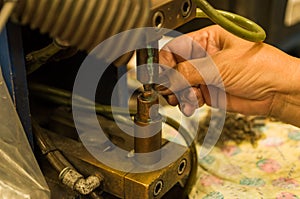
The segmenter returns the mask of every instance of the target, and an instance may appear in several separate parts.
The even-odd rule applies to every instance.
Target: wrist
[[[274,97],[273,103],[270,112],[270,116],[280,120],[280,121],[294,125],[300,127],[300,100],[295,99],[294,96],[292,96],[284,94],[279,94]],[[300,95],[298,95],[299,99]]]
[[[269,115],[276,118],[280,120],[300,127],[300,59],[294,57],[290,57],[290,61],[286,62],[286,64],[282,67],[284,68],[281,74],[278,74],[279,83],[274,96],[273,102],[271,106],[270,113]]]

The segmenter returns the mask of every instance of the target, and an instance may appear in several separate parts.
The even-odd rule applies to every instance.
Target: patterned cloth
[[[215,147],[206,157],[198,160],[199,164],[198,169],[198,177],[195,185],[190,195],[191,199],[266,199],[300,199],[300,129],[290,125],[273,122],[268,122],[261,130],[266,135],[264,139],[258,141],[256,148],[247,142],[239,145],[232,143],[227,143],[224,147],[220,148]]]

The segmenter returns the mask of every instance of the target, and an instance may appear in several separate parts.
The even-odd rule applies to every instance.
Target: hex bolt
[[[178,167],[177,172],[179,175],[183,174],[186,168],[187,164],[187,160],[185,159],[183,159],[180,163]]]
[[[163,188],[163,182],[164,181],[161,180],[157,181],[157,182],[154,187],[153,195],[156,196],[158,196],[161,192]]]

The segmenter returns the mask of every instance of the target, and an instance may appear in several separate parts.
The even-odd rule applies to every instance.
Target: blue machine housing
[[[25,131],[31,147],[33,147],[33,137],[31,127],[30,113],[29,104],[25,65],[23,48],[21,28],[17,24],[8,23],[0,35],[0,64],[2,71],[3,76],[11,96],[20,118],[22,124]]]

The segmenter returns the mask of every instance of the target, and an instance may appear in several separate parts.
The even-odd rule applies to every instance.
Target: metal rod
[[[159,72],[158,47],[158,41],[149,43],[146,49],[141,49],[137,51],[137,79],[143,84],[144,90],[137,98],[137,113],[134,120],[135,124],[134,134],[135,133],[134,141],[135,159],[140,163],[149,165],[158,162],[161,158],[160,150],[161,146],[162,138],[162,118],[159,113],[158,106],[159,102],[158,99],[158,95],[153,88],[157,80]]]

